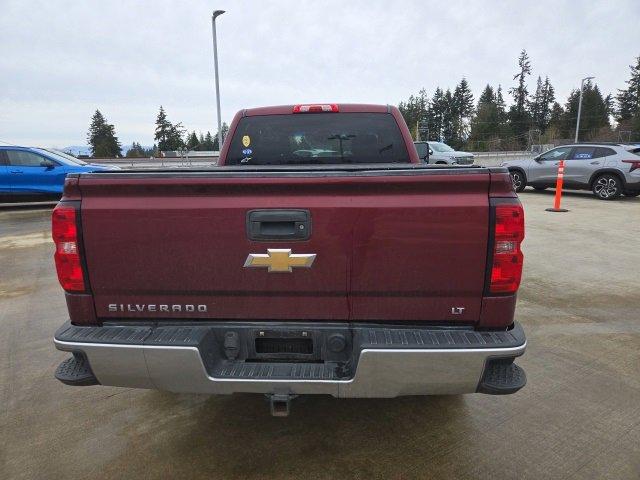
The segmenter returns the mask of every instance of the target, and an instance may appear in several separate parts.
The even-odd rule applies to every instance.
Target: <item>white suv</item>
[[[633,197],[640,195],[640,153],[629,151],[629,145],[610,143],[583,143],[557,147],[531,159],[505,161],[500,165],[508,167],[516,192],[521,192],[527,185],[539,190],[555,186],[559,161],[564,160],[564,185],[567,189],[592,190],[598,199],[609,200],[616,198],[622,194]]]

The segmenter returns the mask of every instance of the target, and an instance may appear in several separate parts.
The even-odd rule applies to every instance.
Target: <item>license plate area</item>
[[[318,342],[318,333],[310,330],[304,330],[281,328],[280,329],[260,330],[254,332],[252,350],[253,356],[252,360],[265,361],[321,361],[319,348],[315,348]]]
[[[256,354],[281,354],[304,355],[313,355],[313,340],[310,338],[267,338],[261,337],[255,339],[255,348]]]

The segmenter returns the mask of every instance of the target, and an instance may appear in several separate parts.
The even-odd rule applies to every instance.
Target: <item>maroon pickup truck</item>
[[[116,171],[68,176],[63,197],[53,212],[52,233],[56,245],[55,262],[71,319],[55,333],[55,347],[73,354],[56,370],[56,378],[69,385],[104,385],[162,389],[177,392],[217,393],[254,392],[268,395],[273,414],[286,415],[291,397],[302,394],[328,394],[338,397],[386,397],[479,392],[493,394],[510,394],[525,386],[525,372],[513,360],[525,352],[526,342],[522,328],[513,318],[523,259],[520,245],[524,237],[524,213],[506,169],[421,164],[406,125],[395,106],[330,104],[269,107],[244,110],[235,115],[216,168],[198,171]]]

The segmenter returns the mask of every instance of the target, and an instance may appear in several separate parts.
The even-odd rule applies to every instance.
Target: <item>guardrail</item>
[[[86,160],[89,162],[108,165],[116,165],[122,168],[204,168],[217,165],[218,157],[176,157],[140,158],[127,157],[123,158],[91,158]]]
[[[487,157],[485,156],[491,157],[514,156],[534,156],[535,154],[529,151],[486,151],[481,152],[470,152],[476,157]]]
[[[87,160],[95,163],[113,165],[117,165],[124,169],[135,168],[148,169],[159,168],[209,168],[217,165],[218,159],[217,155],[210,157],[169,157],[147,158],[92,158]],[[487,166],[495,166],[506,160],[532,158],[536,154],[528,151],[494,151],[490,152],[471,152],[475,157],[475,163]]]
[[[497,166],[501,163],[508,160],[517,160],[529,158],[533,158],[536,154],[528,151],[495,151],[493,152],[472,152],[475,158],[475,163],[484,166]]]

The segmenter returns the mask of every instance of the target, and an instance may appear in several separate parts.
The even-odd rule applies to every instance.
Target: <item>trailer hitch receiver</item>
[[[270,394],[266,396],[269,398],[270,407],[270,411],[272,416],[279,417],[287,417],[290,412],[290,405],[291,401],[296,397],[296,395],[286,394]]]

